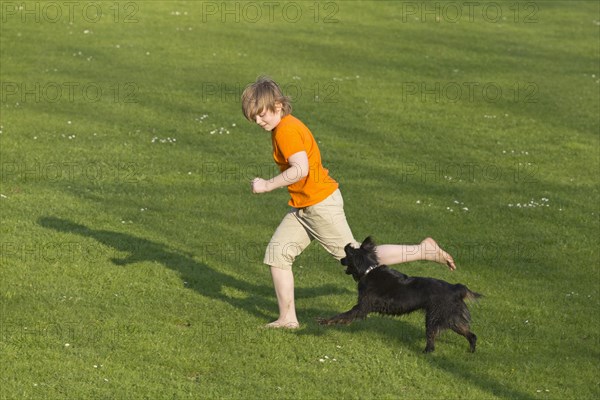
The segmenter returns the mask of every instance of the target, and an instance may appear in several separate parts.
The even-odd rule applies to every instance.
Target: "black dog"
[[[469,329],[470,313],[463,299],[474,299],[482,296],[461,284],[452,284],[438,279],[419,277],[411,277],[383,265],[379,265],[375,250],[376,246],[372,239],[368,236],[358,250],[349,244],[345,246],[346,257],[341,260],[342,265],[347,266],[346,274],[351,274],[358,283],[358,304],[348,311],[328,319],[319,319],[319,323],[324,325],[339,324],[348,324],[357,319],[364,319],[371,312],[390,315],[399,315],[422,309],[426,311],[426,335],[427,343],[424,352],[432,352],[435,347],[435,338],[443,330],[448,328],[468,339],[471,353],[475,351],[477,338]]]

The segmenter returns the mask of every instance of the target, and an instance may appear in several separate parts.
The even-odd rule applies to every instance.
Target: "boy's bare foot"
[[[267,328],[282,329],[298,329],[300,324],[296,321],[283,321],[277,320],[275,321],[270,323],[264,326]]]
[[[431,261],[447,265],[450,270],[455,270],[456,266],[453,257],[441,248],[434,239],[428,237],[421,242],[422,250],[425,259]]]

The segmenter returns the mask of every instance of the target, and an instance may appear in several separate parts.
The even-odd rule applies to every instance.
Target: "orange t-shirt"
[[[272,133],[273,157],[281,172],[290,168],[288,161],[289,157],[298,152],[305,151],[308,157],[309,169],[308,175],[299,181],[287,187],[291,198],[289,205],[295,208],[304,208],[319,203],[333,193],[338,187],[338,183],[329,176],[328,170],[323,167],[320,152],[316,142],[310,130],[298,119],[291,115],[284,116]]]

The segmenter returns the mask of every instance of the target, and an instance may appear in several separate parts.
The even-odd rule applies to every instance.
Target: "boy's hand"
[[[262,193],[268,192],[269,191],[268,187],[268,183],[266,180],[257,177],[252,180],[251,185],[253,193],[257,194]]]

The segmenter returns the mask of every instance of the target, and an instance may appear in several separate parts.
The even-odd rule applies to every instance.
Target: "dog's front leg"
[[[322,325],[346,324],[346,325],[357,319],[365,319],[368,313],[363,306],[359,303],[350,310],[346,312],[342,313],[330,318],[325,319],[321,318],[317,319],[317,322]]]

